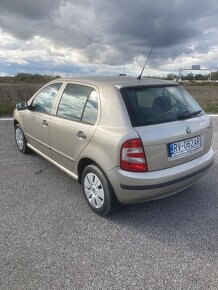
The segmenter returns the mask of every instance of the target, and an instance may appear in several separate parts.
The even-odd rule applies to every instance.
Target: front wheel
[[[86,200],[90,208],[95,212],[100,215],[104,215],[104,216],[110,213],[112,209],[113,197],[113,191],[111,186],[109,182],[104,174],[100,169],[100,168],[95,165],[88,165],[84,170],[82,174],[82,184],[85,197]]]
[[[23,130],[22,129],[18,123],[15,127],[15,138],[16,144],[20,152],[24,153],[24,154],[28,152],[28,149],[26,141]]]

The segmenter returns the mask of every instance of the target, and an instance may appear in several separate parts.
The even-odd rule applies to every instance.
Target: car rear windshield
[[[172,86],[168,86],[154,87],[130,87],[121,89],[121,93],[129,114],[130,119],[133,127],[145,126],[148,125],[169,122],[190,118],[200,115],[205,113],[203,111],[196,101],[181,87],[178,85]]]

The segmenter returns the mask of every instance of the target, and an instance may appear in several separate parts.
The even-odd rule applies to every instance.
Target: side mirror
[[[17,104],[16,105],[16,109],[19,111],[28,109],[28,105],[27,102],[21,102]]]

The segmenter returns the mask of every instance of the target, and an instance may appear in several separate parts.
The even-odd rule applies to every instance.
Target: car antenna
[[[136,78],[140,80],[146,65],[148,61],[155,46],[156,45],[153,45],[150,51],[145,63],[140,74],[140,75]]]

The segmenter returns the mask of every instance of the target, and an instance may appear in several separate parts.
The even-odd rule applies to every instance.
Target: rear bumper
[[[118,199],[121,203],[134,203],[156,199],[173,194],[180,191],[185,189],[195,182],[208,171],[213,162],[213,151],[212,146],[207,153],[200,157],[196,159],[177,166],[152,172],[140,173],[136,173],[124,171],[117,167],[110,171],[107,175],[113,187],[115,192]]]

